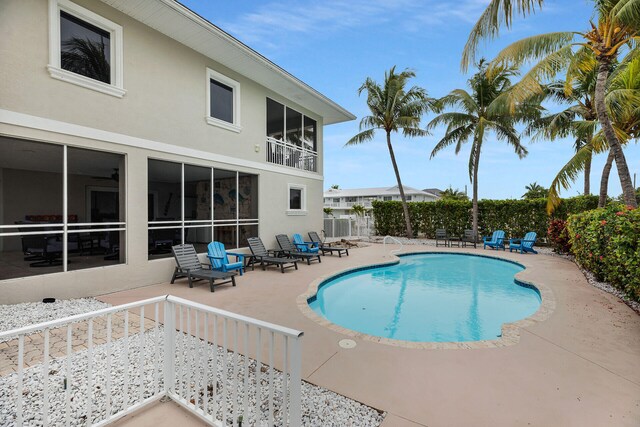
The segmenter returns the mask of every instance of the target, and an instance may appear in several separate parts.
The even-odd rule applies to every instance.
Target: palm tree
[[[526,132],[531,133],[536,132],[533,136],[534,140],[540,138],[553,139],[571,134],[576,137],[576,153],[559,172],[553,181],[549,193],[547,209],[551,213],[560,202],[559,193],[560,187],[567,189],[583,168],[587,176],[593,153],[609,152],[609,154],[602,172],[600,187],[599,206],[603,207],[607,200],[608,181],[614,158],[614,152],[610,149],[598,124],[596,111],[593,103],[597,70],[595,56],[587,50],[586,55],[591,56],[591,61],[582,60],[582,70],[568,96],[564,90],[558,87],[556,100],[571,99],[576,103],[558,114],[545,117],[530,125]],[[610,75],[607,84],[606,104],[617,136],[622,145],[640,136],[640,103],[627,96],[629,92],[640,91],[640,50],[634,49],[625,56]]]
[[[329,207],[324,207],[323,210],[324,214],[328,217],[333,217],[333,208]]]
[[[358,236],[360,236],[360,224],[363,217],[365,216],[366,212],[366,208],[362,205],[359,204],[355,204],[351,207],[350,211],[355,215],[356,219],[356,223]]]
[[[526,191],[521,198],[527,200],[534,199],[545,198],[549,190],[535,182],[534,182],[524,187]]]
[[[465,192],[463,192],[457,189],[452,189],[454,188],[450,187],[445,190],[441,192],[440,197],[441,200],[453,200],[468,201],[468,197]]]
[[[556,32],[529,37],[514,43],[501,51],[493,62],[496,64],[521,66],[529,61],[536,62],[512,91],[509,97],[510,108],[535,94],[543,93],[542,81],[551,79],[562,70],[567,70],[567,84],[571,84],[572,76],[577,75],[581,67],[580,61],[574,61],[574,46],[579,45],[592,51],[596,59],[597,76],[594,99],[597,116],[606,142],[613,154],[626,203],[630,206],[637,207],[633,185],[621,142],[616,134],[605,100],[608,77],[622,50],[633,47],[633,44],[640,40],[640,0],[594,0],[594,13],[597,17],[597,24],[591,23],[591,29],[584,32]],[[473,55],[479,40],[484,37],[495,37],[501,24],[510,25],[513,14],[513,4],[521,15],[525,15],[542,6],[543,0],[492,0],[490,4],[471,34],[463,55],[463,67]],[[626,93],[627,101],[640,97],[638,94]],[[570,91],[569,85],[565,90]]]
[[[396,74],[395,66],[386,72],[383,87],[371,78],[367,78],[358,91],[359,96],[363,92],[367,92],[367,106],[372,114],[362,118],[360,124],[360,132],[349,140],[344,146],[355,145],[370,141],[374,138],[375,130],[383,130],[386,135],[387,146],[396,178],[401,198],[406,226],[406,231],[409,238],[413,236],[408,207],[391,141],[391,134],[401,130],[404,137],[415,137],[428,135],[427,131],[420,128],[420,121],[423,114],[429,109],[435,106],[433,99],[429,98],[426,91],[422,88],[414,86],[407,90],[406,86],[409,79],[415,77],[415,72],[408,70]]]
[[[503,141],[512,146],[520,159],[527,155],[527,149],[521,145],[518,133],[514,126],[521,121],[538,118],[539,114],[539,108],[535,102],[524,102],[513,112],[495,108],[495,103],[501,95],[512,88],[510,78],[516,74],[511,67],[498,67],[488,70],[485,61],[481,60],[478,65],[478,72],[468,81],[471,93],[463,89],[456,89],[438,101],[442,107],[455,107],[460,110],[443,113],[433,119],[428,125],[428,129],[432,129],[440,125],[447,125],[446,134],[436,145],[432,151],[431,158],[444,148],[454,144],[456,155],[460,152],[463,144],[470,141],[472,145],[469,160],[469,176],[473,186],[473,231],[478,236],[478,171],[482,146],[488,134],[492,132],[498,140]]]
[[[530,123],[523,134],[532,137],[532,141],[543,140],[555,140],[559,138],[574,137],[574,149],[577,154],[582,148],[591,144],[597,125],[597,118],[594,100],[596,77],[595,67],[585,67],[576,78],[570,93],[565,92],[567,81],[557,81],[550,84],[545,88],[546,96],[556,102],[571,105],[556,114],[550,114]],[[591,194],[590,183],[592,153],[588,152],[578,160],[575,155],[560,171],[552,182],[547,199],[547,209],[550,214],[560,202],[560,187],[567,189],[576,178],[580,171],[584,171],[584,182],[583,195]],[[584,49],[577,54],[584,54],[593,56],[590,51]]]

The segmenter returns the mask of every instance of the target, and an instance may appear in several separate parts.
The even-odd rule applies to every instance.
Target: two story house
[[[201,254],[212,239],[223,242],[228,249],[244,248],[248,237],[259,236],[270,246],[276,233],[305,232],[322,228],[323,126],[355,119],[348,111],[175,0],[8,0],[0,2],[0,281],[0,304],[39,299],[47,295],[59,298],[93,295],[167,281],[174,266],[170,246],[181,243],[193,243]]]
[[[324,192],[324,208],[331,208],[333,217],[337,218],[351,216],[351,208],[355,205],[359,205],[364,207],[366,212],[372,210],[372,201],[376,200],[383,201],[400,201],[401,199],[398,185],[390,187],[348,189],[338,189],[332,188]],[[424,190],[420,190],[402,185],[407,202],[417,202],[434,201],[439,199],[439,195]]]

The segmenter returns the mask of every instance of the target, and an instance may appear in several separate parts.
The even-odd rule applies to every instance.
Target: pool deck
[[[284,275],[275,269],[250,271],[238,280],[238,287],[220,286],[212,294],[205,284],[189,289],[184,279],[173,285],[167,283],[101,296],[101,300],[115,305],[165,294],[171,294],[209,305],[304,331],[302,369],[303,379],[387,412],[383,427],[472,425],[477,426],[604,426],[640,426],[640,317],[617,298],[590,286],[578,268],[570,261],[546,255],[524,255],[478,249],[438,248],[438,252],[465,252],[496,256],[519,262],[527,267],[520,278],[542,285],[550,291],[555,304],[544,320],[526,323],[516,328],[517,342],[509,345],[467,349],[414,349],[380,343],[356,337],[357,346],[351,350],[338,347],[338,341],[348,336],[326,327],[304,315],[298,306],[297,299],[319,278],[348,268],[390,261],[389,251],[399,246],[373,245],[351,250],[349,257],[325,256],[321,264],[301,265],[298,271],[288,270]],[[179,421],[184,427],[199,424],[170,403],[164,403],[124,420],[119,425],[146,425],[148,421],[157,427],[173,425]],[[403,252],[436,252],[436,248],[429,246],[405,246]]]

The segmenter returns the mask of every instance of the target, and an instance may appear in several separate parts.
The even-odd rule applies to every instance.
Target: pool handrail
[[[383,238],[383,247],[386,251],[386,247],[387,239],[390,239],[394,241],[402,246],[398,249],[393,250],[389,252],[390,256],[392,254],[396,254],[402,251],[404,245],[401,241],[394,237],[389,235],[388,235]]]

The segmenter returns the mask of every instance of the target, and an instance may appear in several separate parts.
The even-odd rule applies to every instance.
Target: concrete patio
[[[410,349],[358,339],[356,348],[346,350],[338,346],[338,341],[348,337],[322,326],[304,315],[297,306],[296,299],[316,278],[351,267],[389,261],[388,251],[399,247],[372,245],[352,250],[349,257],[324,256],[321,264],[301,265],[298,271],[289,270],[284,275],[275,269],[250,271],[238,280],[238,287],[220,286],[212,294],[205,283],[189,290],[186,279],[102,296],[100,300],[116,305],[164,294],[171,294],[209,305],[304,331],[302,371],[303,379],[388,413],[383,426],[446,426],[451,425],[500,426],[529,425],[596,426],[609,425],[640,426],[640,317],[618,299],[591,286],[573,263],[557,257],[499,252],[490,254],[520,262],[527,267],[521,277],[551,289],[557,305],[547,320],[521,328],[519,342],[505,347],[480,349]],[[120,421],[119,425],[199,425],[198,421],[170,403],[160,404]],[[452,248],[445,251],[489,254],[489,251]],[[428,246],[405,247],[404,252],[436,250]]]

